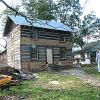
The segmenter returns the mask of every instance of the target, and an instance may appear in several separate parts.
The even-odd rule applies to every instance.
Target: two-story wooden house
[[[32,69],[37,68],[41,66],[45,66],[48,62],[48,64],[60,64],[65,66],[72,65],[72,32],[73,32],[69,27],[64,25],[64,24],[57,22],[53,20],[48,21],[44,20],[38,20],[32,21],[33,26],[28,22],[26,21],[24,17],[18,16],[9,16],[7,19],[7,20],[4,32],[4,36],[8,37],[7,38],[7,55],[8,65],[14,67],[21,69],[21,68],[26,70],[28,69]]]

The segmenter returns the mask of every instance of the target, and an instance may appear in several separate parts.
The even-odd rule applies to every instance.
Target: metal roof
[[[36,19],[32,21],[30,20],[28,21],[31,21],[34,27],[38,27],[50,29],[59,30],[64,31],[73,32],[73,30],[67,26],[62,23],[58,22],[54,20],[46,21],[48,20],[42,20]],[[21,16],[16,16],[12,15],[8,17],[16,24],[21,25],[31,26],[31,25],[25,18]]]
[[[75,54],[88,52],[96,52],[99,48],[100,50],[100,40],[97,41],[93,42],[92,42],[85,45],[83,49],[82,47],[82,50],[75,52]]]

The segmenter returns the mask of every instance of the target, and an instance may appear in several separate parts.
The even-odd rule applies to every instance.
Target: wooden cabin
[[[8,65],[16,68],[21,69],[21,68],[26,70],[29,69],[33,69],[41,67],[39,66],[44,66],[47,64],[59,64],[65,66],[71,66],[72,64],[72,33],[73,31],[69,27],[64,25],[64,24],[57,22],[53,20],[48,21],[44,20],[38,20],[32,21],[32,25],[28,22],[27,22],[25,18],[20,16],[9,16],[7,19],[6,26],[5,24],[4,36],[8,37],[7,38],[7,57]]]

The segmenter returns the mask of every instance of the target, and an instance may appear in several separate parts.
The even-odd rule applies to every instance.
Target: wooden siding
[[[44,61],[38,61],[32,62],[34,61],[30,61],[28,62],[22,62],[21,65],[22,69],[26,70],[39,69],[42,67],[40,66],[45,66],[46,64],[46,62]]]
[[[26,67],[33,68],[41,66],[46,65],[47,56],[46,54],[46,50],[47,48],[51,48],[53,51],[53,61],[55,65],[55,63],[58,64],[60,63],[62,65],[72,65],[72,63],[71,56],[72,56],[71,52],[72,52],[71,50],[72,46],[71,39],[71,35],[70,33],[66,34],[64,34],[65,42],[60,42],[59,39],[59,34],[61,33],[56,33],[59,31],[52,31],[54,30],[49,31],[44,29],[39,30],[39,28],[37,34],[38,34],[38,38],[36,39],[35,40],[33,36],[32,38],[32,35],[34,31],[31,31],[33,30],[29,28],[31,27],[26,28],[27,27],[22,28],[21,37],[21,54],[22,68],[29,69]],[[37,47],[38,51],[38,58],[39,59],[35,60],[32,61],[30,57],[31,54],[29,53],[30,51],[30,47],[31,49],[32,45]],[[60,57],[60,49],[61,47],[65,47],[66,49],[66,57],[68,58],[61,60]]]
[[[38,47],[38,55],[39,59],[38,57],[39,61],[45,61],[46,63],[46,48],[44,47]]]
[[[60,48],[53,48],[53,57],[54,61],[59,61],[60,59]]]
[[[65,60],[61,61],[62,60],[58,61],[54,61],[54,64],[59,64],[63,66],[67,66],[65,67],[69,66],[72,66],[73,65],[73,61],[71,60]]]
[[[30,49],[31,45],[25,44],[20,46],[21,58],[20,57],[21,61],[25,62],[23,61],[30,61]]]
[[[65,41],[70,42],[71,40],[71,36],[72,34],[68,32],[67,33],[63,32],[50,30],[46,29],[39,30],[39,28],[33,29],[32,30],[29,26],[28,28],[24,27],[21,29],[21,36],[24,37],[33,37],[33,34],[37,32],[38,36],[38,39],[42,39],[53,40],[59,40],[60,36],[59,38],[60,34],[64,34]]]
[[[37,62],[41,63],[39,62],[45,62],[46,63],[47,58],[46,49],[49,48],[53,50],[53,62],[57,64],[59,64],[61,61],[62,66],[64,64],[62,63],[63,61],[65,62],[63,63],[68,65],[69,61],[71,61],[72,57],[71,49],[66,49],[66,59],[61,59],[60,56],[61,56],[60,51],[60,47],[53,47],[42,45],[43,46],[39,45],[33,45],[37,48],[38,52],[38,59],[36,60],[32,60],[30,56],[31,54],[30,48],[33,46],[29,44],[25,45],[27,44],[23,44],[22,46],[21,44],[21,59],[22,63],[26,62],[24,63],[28,62],[26,63],[30,62],[28,63],[32,62],[36,63]],[[28,65],[30,65],[29,63]]]
[[[20,63],[20,32],[21,34],[20,30],[20,26],[16,26],[16,28],[15,26],[13,30],[12,28],[12,30],[7,36],[7,61],[9,66],[19,68],[20,69],[21,68]]]
[[[7,55],[5,50],[4,52],[0,53],[0,67],[4,67],[7,66]]]
[[[62,42],[62,43],[56,40],[51,40],[41,39],[35,40],[29,37],[22,37],[21,40],[21,44],[31,44],[38,45],[42,45],[55,46],[64,47],[68,48],[72,48],[72,43],[70,42]]]

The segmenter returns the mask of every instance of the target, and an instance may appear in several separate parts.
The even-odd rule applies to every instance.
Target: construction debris
[[[32,80],[33,78],[34,80],[36,75],[30,72],[19,69],[16,69],[9,66],[5,67],[0,67],[0,74],[12,76],[12,80],[30,80],[31,79]]]

